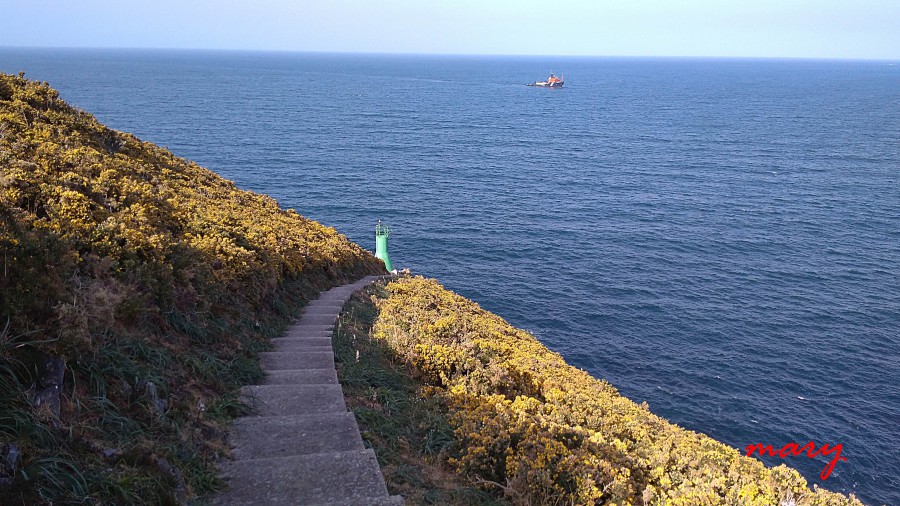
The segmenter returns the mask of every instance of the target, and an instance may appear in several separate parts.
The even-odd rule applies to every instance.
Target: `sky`
[[[0,0],[0,46],[154,48],[450,54],[731,57],[797,57],[900,60],[900,0],[208,0],[157,0],[151,1],[93,0]]]

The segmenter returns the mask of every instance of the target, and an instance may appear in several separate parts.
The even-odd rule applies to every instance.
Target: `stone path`
[[[353,413],[348,411],[337,377],[331,340],[333,326],[343,306],[353,293],[381,277],[369,276],[355,283],[335,288],[323,293],[305,308],[299,321],[282,337],[273,339],[274,351],[261,353],[262,366],[267,375],[265,384],[243,387],[245,399],[254,409],[254,414],[235,420],[231,435],[235,460],[221,465],[222,476],[229,482],[229,490],[212,500],[214,505],[314,505],[337,504],[351,506],[404,505],[402,496],[389,496],[374,452],[364,447]]]

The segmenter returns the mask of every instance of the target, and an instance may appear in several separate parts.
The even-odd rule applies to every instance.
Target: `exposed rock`
[[[9,477],[14,475],[20,465],[22,456],[21,451],[15,443],[9,443],[7,444],[0,444],[0,476]]]
[[[19,466],[21,459],[21,452],[18,447],[13,443],[8,444],[8,450],[5,463],[6,467],[14,471]]]
[[[58,419],[60,414],[60,394],[63,383],[66,364],[64,358],[42,354],[37,364],[38,368],[38,379],[29,392],[30,401],[36,409],[43,409],[50,413],[53,417]]]
[[[185,483],[182,474],[176,467],[171,465],[164,457],[157,460],[157,468],[169,481],[172,488],[172,492],[173,498],[177,501],[179,505],[187,505],[187,492]]]
[[[158,389],[154,382],[148,381],[143,386],[142,391],[143,389],[142,399],[148,401],[155,410],[157,414],[162,414],[166,412],[168,404],[166,400],[160,399]],[[141,390],[140,385],[139,386],[139,390]]]
[[[124,395],[130,399],[133,399],[134,389],[131,384],[127,381],[122,380],[124,381],[120,381],[121,386],[121,390]]]
[[[16,473],[21,463],[21,451],[16,444],[12,443],[5,444],[0,442],[0,491],[12,486],[14,482]]]

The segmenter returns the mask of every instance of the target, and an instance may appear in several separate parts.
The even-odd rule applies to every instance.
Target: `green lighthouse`
[[[383,261],[388,272],[393,271],[392,263],[389,257],[388,248],[388,239],[390,235],[390,231],[388,227],[382,224],[380,220],[379,220],[375,227],[376,239],[376,251],[375,256]]]

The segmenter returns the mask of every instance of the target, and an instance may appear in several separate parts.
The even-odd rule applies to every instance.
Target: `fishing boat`
[[[533,86],[551,88],[561,88],[564,84],[564,76],[557,77],[552,72],[549,77],[546,81],[540,81],[528,84],[528,86]]]

